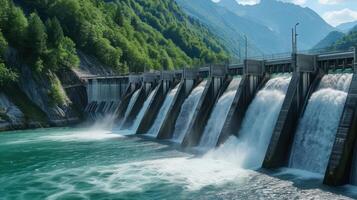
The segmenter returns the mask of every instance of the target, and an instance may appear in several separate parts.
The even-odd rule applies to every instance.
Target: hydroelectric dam
[[[345,52],[314,55],[304,54],[293,54],[289,57],[269,60],[259,59],[246,59],[243,64],[231,65],[217,65],[196,69],[186,69],[175,71],[165,71],[157,73],[145,73],[138,75],[99,77],[92,77],[85,79],[88,101],[85,111],[88,117],[94,119],[110,116],[114,118],[114,130],[142,135],[179,144],[183,147],[205,151],[219,147],[218,150],[235,149],[237,156],[236,161],[242,168],[255,169],[259,168],[274,169],[284,167],[303,170],[324,175],[324,184],[338,186],[348,184],[357,185],[357,50]]]

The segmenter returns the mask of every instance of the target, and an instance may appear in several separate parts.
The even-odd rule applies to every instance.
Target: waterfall
[[[158,115],[155,120],[152,126],[148,132],[147,135],[151,136],[156,138],[160,128],[161,127],[166,115],[168,115],[167,114],[177,92],[181,84],[180,82],[174,89],[170,90],[166,97],[162,106],[159,111]]]
[[[230,108],[232,104],[238,88],[241,81],[241,78],[234,78],[231,82],[228,87],[224,93],[219,99],[213,109],[212,113],[204,130],[202,137],[200,141],[199,148],[206,149],[210,148],[214,148],[216,146],[219,136],[220,133],[224,125],[224,123],[226,119]]]
[[[135,91],[130,100],[124,115],[124,118],[122,119],[126,119],[132,109],[132,108],[134,105],[134,104],[136,101],[139,95],[140,89],[139,89]]]
[[[158,86],[153,90],[152,90],[147,98],[144,103],[138,114],[135,119],[133,124],[132,125],[129,129],[135,133],[137,130],[143,118],[145,113],[147,110],[153,99],[154,95],[158,89],[159,86]]]
[[[232,135],[221,147],[206,154],[206,157],[211,157],[219,159],[227,159],[236,163],[239,167],[246,168],[260,168],[263,162],[273,131],[275,125],[280,111],[292,76],[284,74],[271,79],[267,82],[263,89],[260,90],[252,102],[249,106],[244,118],[242,125],[237,137]]]
[[[324,76],[321,81],[317,90],[312,95],[309,101],[304,114],[299,123],[295,137],[290,158],[289,166],[292,168],[296,168],[322,174],[325,172],[331,152],[338,126],[343,110],[343,109],[347,96],[352,77],[352,74],[330,74]]]
[[[173,141],[178,143],[182,143],[183,140],[188,128],[189,124],[191,121],[195,110],[201,97],[207,83],[207,80],[203,80],[197,87],[195,87],[189,96],[184,102],[181,108],[181,110],[177,119],[173,136]]]
[[[118,124],[113,127],[113,131],[116,131],[121,130],[122,123],[123,123],[129,114],[131,110],[139,95],[140,89],[139,89],[135,91],[131,97],[128,105],[125,112],[123,119],[121,119],[121,120]]]

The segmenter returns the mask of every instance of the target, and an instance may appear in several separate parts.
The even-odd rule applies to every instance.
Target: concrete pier
[[[192,119],[190,123],[186,134],[182,143],[182,146],[186,147],[190,147],[195,146],[199,143],[201,137],[215,103],[216,103],[225,81],[226,81],[226,68],[222,67],[210,67],[210,76],[206,86],[199,101],[196,109],[194,112]]]
[[[154,73],[146,73],[142,75],[143,80],[143,84],[139,90],[138,98],[137,98],[128,114],[124,120],[122,125],[122,129],[130,128],[137,115],[140,111],[146,99],[152,90],[156,87],[159,76],[158,74]]]
[[[324,183],[328,185],[334,186],[338,186],[351,183],[349,182],[350,176],[353,159],[353,154],[356,153],[355,148],[356,144],[357,132],[357,58],[357,52],[355,49],[355,54],[353,68],[354,73],[343,112],[339,125],[336,136],[331,155],[329,161],[325,176]]]
[[[222,130],[218,139],[217,146],[223,143],[227,140],[229,136],[234,135],[238,135],[239,130],[245,114],[249,105],[254,97],[256,92],[260,86],[266,82],[266,79],[264,63],[263,61],[251,60],[247,60],[245,62],[243,74],[244,74],[238,88],[232,104],[230,108]]]
[[[290,150],[294,135],[299,119],[310,96],[317,86],[322,75],[316,76],[317,72],[316,56],[302,55],[301,54],[296,56],[297,57],[296,68],[292,75],[292,78],[290,83],[276,124],[273,133],[263,164],[263,168],[278,168],[286,165],[288,160]],[[315,78],[316,79],[315,84],[311,84]]]
[[[143,134],[147,133],[153,124],[155,120],[169,90],[173,88],[175,86],[174,81],[174,74],[172,73],[163,73],[161,77],[162,79],[159,86],[158,85],[158,89],[154,95],[152,102],[150,102],[149,106],[146,112],[145,113],[143,118],[137,130],[136,134]]]
[[[132,75],[133,76],[129,76],[129,84],[125,92],[124,96],[120,102],[118,107],[115,112],[116,114],[116,120],[119,121],[123,120],[125,113],[131,98],[135,91],[141,87],[141,77]]]
[[[192,90],[200,81],[198,70],[189,70],[185,69],[183,72],[183,80],[182,80],[172,104],[169,109],[168,113],[164,120],[163,124],[159,131],[157,138],[160,139],[171,139],[174,131],[176,121],[180,112],[183,103]]]

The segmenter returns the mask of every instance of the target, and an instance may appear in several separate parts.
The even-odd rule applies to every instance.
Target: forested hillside
[[[196,21],[190,19],[182,13],[180,9],[173,0],[165,1],[167,0],[131,0],[109,1],[105,2],[100,0],[55,0],[51,1],[39,0],[26,0],[19,4],[29,12],[38,12],[44,22],[49,19],[58,19],[66,35],[74,41],[77,47],[95,56],[104,63],[117,69],[121,72],[134,71],[142,71],[145,67],[148,69],[171,69],[181,67],[195,63],[212,62],[223,59],[227,56],[223,48],[215,38],[203,27]]]
[[[141,72],[145,70],[167,70],[209,63],[226,61],[228,53],[218,39],[197,21],[190,18],[183,13],[174,0],[119,0],[115,1],[95,0],[0,0],[0,94],[4,93],[9,97],[13,97],[12,101],[17,103],[25,115],[33,113],[28,106],[31,101],[44,112],[50,120],[56,123],[77,116],[70,97],[62,86],[66,82],[72,84],[81,80],[68,80],[67,73],[74,73],[70,70],[78,68],[83,64],[82,55],[93,58],[101,65],[118,74],[126,74],[132,72]],[[0,107],[0,121],[4,119],[5,113],[9,111]],[[30,99],[25,101],[26,97]]]
[[[357,47],[357,26],[356,26],[350,30],[350,32],[340,39],[335,42],[331,47],[332,49],[337,50],[347,50],[351,48],[352,47]]]

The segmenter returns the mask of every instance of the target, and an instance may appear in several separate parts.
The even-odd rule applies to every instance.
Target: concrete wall
[[[201,137],[208,120],[210,114],[212,109],[213,108],[218,96],[220,88],[221,88],[222,84],[223,78],[219,78],[213,77],[208,82],[206,86],[198,103],[196,110],[195,110],[191,121],[189,125],[187,133],[185,135],[183,142],[182,141],[182,146],[186,147],[190,147],[195,146],[199,143]]]
[[[263,168],[278,168],[286,165],[287,163],[295,132],[300,116],[302,116],[305,108],[310,97],[317,87],[323,75],[322,72],[316,75],[316,60],[314,56],[297,55],[297,65],[288,88],[277,122],[274,128],[273,134],[263,163]]]
[[[140,90],[138,96],[138,97],[134,103],[131,110],[128,113],[127,117],[125,118],[123,122],[122,129],[130,128],[130,127],[132,124],[137,115],[140,111],[141,108],[145,101],[147,96],[146,91],[146,84],[145,84],[138,90]]]
[[[140,84],[132,83],[127,87],[126,92],[124,96],[117,107],[115,112],[117,116],[116,115],[116,120],[122,120],[124,116],[129,103],[132,96],[137,89],[138,89],[139,85]]]
[[[329,161],[325,176],[324,183],[329,185],[336,186],[347,184],[349,183],[350,174],[352,163],[353,153],[357,135],[357,72],[353,76],[353,77],[346,102],[337,132],[331,155]]]
[[[141,121],[137,130],[136,134],[143,134],[147,133],[153,124],[160,109],[164,100],[168,90],[165,91],[164,88],[164,81],[161,81],[155,94],[154,95],[153,99],[150,103],[148,108],[143,117],[142,121]]]
[[[250,75],[243,75],[242,79],[238,88],[232,104],[229,111],[223,127],[220,134],[217,144],[217,146],[224,143],[231,135],[238,135],[243,119],[249,105],[254,97],[258,87],[266,82],[266,78]]]
[[[194,87],[195,86],[197,85],[198,81],[192,80],[183,80],[182,83],[178,89],[178,90],[175,97],[174,97],[172,105],[171,105],[167,114],[165,117],[163,124],[158,133],[157,139],[168,139],[172,138],[172,135],[174,131],[176,121],[180,112],[181,108],[182,105],[185,100]],[[187,87],[187,83],[185,82],[193,82],[192,86],[191,87]]]

